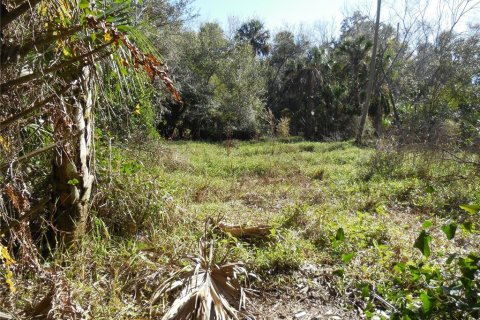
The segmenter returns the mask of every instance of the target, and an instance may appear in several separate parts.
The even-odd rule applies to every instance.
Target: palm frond
[[[240,286],[239,276],[247,276],[247,272],[242,262],[227,263],[223,260],[218,263],[215,262],[215,250],[213,241],[208,242],[203,240],[199,245],[199,252],[198,256],[191,258],[192,264],[173,274],[170,278],[165,281],[155,293],[151,301],[151,305],[156,304],[164,295],[177,291],[181,288],[180,293],[167,312],[163,316],[162,320],[183,320],[187,319],[204,320],[238,320],[240,313],[245,307],[246,301],[246,297],[244,289]]]

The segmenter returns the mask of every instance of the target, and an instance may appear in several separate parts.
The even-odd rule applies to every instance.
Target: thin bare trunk
[[[401,120],[396,106],[395,99],[393,92],[393,87],[389,79],[386,75],[384,70],[382,69],[384,73],[383,75],[383,79],[385,79],[388,89],[388,98],[392,107],[396,124],[400,124]]]
[[[375,108],[374,127],[374,133],[377,138],[380,138],[382,134],[382,128],[383,110],[382,103],[381,101],[377,101],[376,105],[375,103]]]
[[[370,103],[372,91],[375,81],[375,76],[376,56],[378,44],[378,38],[380,18],[381,4],[381,0],[377,0],[377,11],[376,18],[374,39],[374,43],[372,51],[372,59],[370,64],[369,79],[367,87],[366,98],[363,106],[362,111],[360,122],[356,138],[356,143],[361,145],[366,121],[368,115],[368,111]]]

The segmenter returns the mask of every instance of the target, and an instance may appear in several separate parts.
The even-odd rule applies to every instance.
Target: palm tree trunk
[[[65,144],[57,150],[53,165],[52,181],[55,202],[54,225],[59,233],[59,239],[61,243],[68,245],[85,233],[88,224],[90,201],[94,179],[93,164],[93,111],[95,100],[95,93],[96,89],[94,81],[93,67],[87,66],[82,68],[80,79],[73,84],[71,96],[65,99],[67,112],[73,123],[74,132],[71,136],[69,144]]]
[[[359,128],[357,132],[356,141],[357,145],[362,143],[363,134],[367,116],[373,87],[375,80],[376,52],[377,54],[379,28],[381,5],[381,0],[377,0],[377,11],[376,18],[374,39],[374,43],[372,51],[372,59],[370,64],[369,79],[367,87],[366,97],[365,102],[363,106],[362,111]]]

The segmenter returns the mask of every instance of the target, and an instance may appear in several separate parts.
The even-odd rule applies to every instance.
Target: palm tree
[[[259,55],[266,55],[269,53],[270,49],[268,42],[270,35],[269,31],[264,29],[264,25],[260,20],[253,19],[245,23],[238,29],[236,37],[238,41],[247,42],[252,46],[254,54]]]
[[[117,62],[108,58],[120,51],[129,54],[130,64],[143,68],[152,79],[158,76],[178,99],[177,94],[158,60],[153,56],[143,54],[112,22],[129,8],[125,3],[109,3],[107,8],[94,1],[80,1],[79,7],[75,1],[54,1],[26,0],[15,8],[16,1],[5,2],[7,11],[2,10],[1,37],[2,55],[0,61],[1,72],[0,85],[1,96],[0,129],[4,140],[9,139],[11,147],[1,149],[2,169],[8,169],[2,184],[7,184],[11,191],[10,199],[16,212],[11,212],[10,218],[17,216],[29,217],[34,209],[38,213],[48,209],[54,235],[59,230],[60,239],[67,244],[85,232],[88,219],[91,194],[94,180],[93,128],[98,82],[97,72],[102,70],[101,64],[113,64]],[[52,162],[50,190],[44,190],[42,194],[31,195],[22,181],[30,178],[22,171],[21,162],[49,152]],[[33,134],[43,133],[35,142],[24,131],[31,126],[37,128]],[[29,21],[29,28],[20,28],[30,32],[16,33],[23,21]],[[19,196],[26,205],[20,206],[18,200]]]
[[[338,47],[338,54],[343,62],[338,61],[339,68],[342,69],[344,75],[350,84],[350,94],[355,112],[360,109],[361,99],[361,89],[364,82],[366,67],[365,61],[368,51],[371,47],[371,42],[363,35],[355,38],[346,38]]]

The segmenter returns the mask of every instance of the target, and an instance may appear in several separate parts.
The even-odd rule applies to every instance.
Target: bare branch
[[[20,112],[5,120],[0,123],[0,131],[3,131],[7,126],[24,117],[35,111],[51,101],[56,97],[63,94],[71,88],[71,84],[66,86],[62,88],[57,92],[51,95],[47,98],[41,101],[37,102],[32,106]]]
[[[57,71],[71,65],[72,64],[82,60],[97,53],[114,42],[114,40],[109,41],[109,42],[102,45],[87,53],[81,55],[72,59],[62,62],[52,67],[46,69],[42,71],[32,73],[1,84],[0,85],[0,92],[5,91],[11,87],[20,85],[39,78],[43,77],[47,74]]]
[[[20,157],[13,162],[13,163],[17,163],[22,162],[29,159],[46,152],[51,150],[55,148],[56,146],[56,144],[51,144],[44,147],[40,148],[21,157]],[[8,169],[8,168],[10,165],[10,163],[4,163],[4,164],[0,166],[0,168],[2,171]]]
[[[73,34],[77,32],[84,27],[80,25],[67,30],[62,30],[64,32],[56,31],[56,35],[52,34],[48,34],[41,37],[33,41],[28,42],[20,47],[20,45],[6,46],[3,47],[0,53],[0,62],[1,64],[17,62],[19,58],[25,56],[28,52],[34,48],[38,50],[42,50],[46,46],[57,40],[64,38]]]

